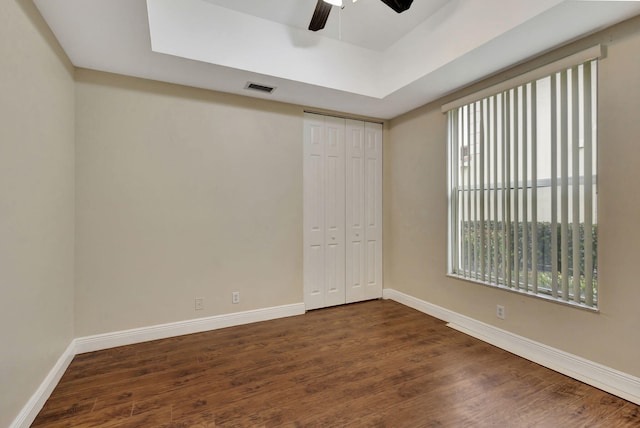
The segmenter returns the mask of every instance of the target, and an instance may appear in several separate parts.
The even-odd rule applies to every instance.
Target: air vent
[[[259,84],[250,82],[247,82],[245,89],[249,89],[258,91],[266,93],[271,93],[277,88],[273,87]]]

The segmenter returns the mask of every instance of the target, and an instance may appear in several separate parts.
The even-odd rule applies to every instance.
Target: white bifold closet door
[[[346,303],[378,298],[382,297],[382,159],[382,124],[346,120],[346,127],[346,285]]]
[[[304,297],[306,310],[382,297],[382,125],[306,113],[304,131]]]

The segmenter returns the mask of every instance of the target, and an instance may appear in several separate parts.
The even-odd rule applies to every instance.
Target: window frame
[[[584,296],[580,288],[566,288],[565,283],[570,275],[570,267],[565,267],[567,274],[567,279],[563,282],[563,286],[561,296],[558,296],[557,287],[552,290],[544,287],[537,287],[538,280],[535,281],[536,285],[531,289],[528,278],[524,283],[526,287],[520,287],[520,275],[515,283],[519,285],[514,287],[511,278],[511,270],[509,270],[509,279],[503,278],[503,283],[501,284],[499,279],[498,270],[496,270],[495,278],[499,280],[492,282],[492,272],[489,273],[489,281],[486,280],[484,258],[481,254],[482,275],[479,275],[477,264],[474,264],[475,271],[466,271],[467,266],[460,262],[460,256],[458,252],[461,248],[464,252],[464,244],[461,244],[461,239],[465,239],[459,232],[459,227],[469,227],[466,225],[458,225],[461,217],[464,224],[464,212],[460,218],[460,209],[470,209],[466,207],[459,208],[459,192],[469,192],[479,190],[470,187],[466,189],[461,190],[457,184],[459,168],[468,168],[471,172],[471,165],[477,155],[483,156],[481,146],[486,143],[482,142],[478,143],[475,134],[472,142],[471,133],[478,134],[482,134],[481,139],[488,130],[483,129],[483,125],[485,121],[490,121],[488,112],[486,118],[482,115],[479,121],[475,116],[472,122],[469,111],[473,111],[474,117],[478,109],[482,109],[489,106],[493,98],[493,103],[497,103],[499,94],[504,94],[514,90],[517,92],[520,88],[524,86],[523,91],[527,91],[527,85],[533,83],[534,87],[537,81],[548,76],[555,76],[557,73],[566,72],[583,64],[595,61],[597,71],[597,61],[601,56],[602,50],[600,44],[591,48],[536,69],[468,96],[464,97],[442,106],[442,112],[448,114],[447,123],[447,132],[448,136],[447,149],[447,155],[448,159],[447,166],[448,222],[448,240],[447,251],[448,253],[447,276],[489,286],[493,288],[497,288],[532,296],[551,301],[594,311],[598,312],[598,303],[597,292],[593,292],[589,291],[589,296]],[[550,179],[546,178],[540,179],[534,176],[530,183],[527,176],[523,181],[518,177],[516,171],[516,176],[515,180],[516,186],[513,186],[514,180],[510,177],[501,183],[496,182],[492,185],[496,188],[502,184],[502,189],[506,195],[513,193],[517,195],[521,192],[526,196],[522,199],[528,199],[528,192],[532,185],[537,190],[542,182]],[[459,151],[459,131],[464,130],[458,128],[465,125],[460,125],[460,120],[456,117],[452,119],[452,111],[457,115],[461,108],[468,108],[466,125],[473,124],[473,130],[465,129],[469,134],[466,140],[466,147],[469,152],[464,162],[460,156],[462,155]],[[492,219],[486,220],[484,211],[481,218],[480,252],[485,251],[485,223],[491,223]],[[501,203],[501,209],[506,211],[503,218],[512,218],[508,210],[511,203],[507,198],[507,202]],[[584,138],[578,138],[578,150],[584,150]],[[491,183],[488,187],[474,183],[474,186],[480,186],[482,193],[488,189],[492,191]],[[524,225],[524,229],[529,231],[529,219],[525,213]],[[519,238],[519,219],[516,219],[516,223],[515,236]],[[568,246],[566,241],[562,241],[562,248],[566,254]],[[597,124],[597,105],[593,105],[595,112],[593,119]],[[566,233],[567,221],[562,222],[562,233]],[[566,187],[567,183],[570,179],[565,176],[561,184]],[[591,173],[597,180],[597,169],[595,167]],[[516,248],[516,266],[520,263],[518,257],[520,257]],[[477,218],[473,217],[474,225],[472,226],[476,229],[478,221]],[[577,263],[584,263],[585,256],[581,253],[581,258]],[[597,154],[594,150],[590,156],[597,160]],[[597,214],[597,204],[593,202],[593,208]],[[556,258],[560,257],[559,251],[551,257]],[[494,269],[491,265],[491,255],[489,255],[489,268]],[[477,230],[474,230],[473,235],[474,241],[477,236]],[[467,219],[467,224],[471,223],[472,218],[470,215]],[[562,271],[555,268],[554,273],[560,274]],[[484,172],[479,172],[478,175],[482,174],[482,180],[485,180]],[[578,290],[578,295],[570,294],[574,290]],[[509,260],[511,256],[510,253],[503,260]],[[576,187],[580,188],[581,184],[577,186],[570,185],[569,188]],[[504,131],[509,133],[507,139],[511,137],[511,131]],[[568,266],[567,259],[563,257],[563,261]],[[512,220],[504,220],[503,223],[510,223]],[[552,110],[554,115],[556,106],[553,105]],[[573,281],[573,284],[579,283],[580,279]],[[594,188],[594,194],[597,194],[597,187]],[[579,225],[577,228],[572,231],[581,230]],[[523,122],[527,122],[528,118],[523,118]],[[475,126],[482,122],[479,126],[479,131]],[[483,169],[485,160],[481,160]],[[554,185],[554,179],[551,179],[551,185]],[[474,196],[474,205],[476,202],[477,196]],[[471,237],[471,232],[464,235]],[[495,227],[498,222],[497,220],[492,226]],[[593,253],[597,254],[597,248],[595,248]],[[556,223],[555,226],[559,227],[561,223]],[[566,120],[566,116],[562,116],[562,120]],[[594,178],[593,182],[595,186],[597,182]],[[507,246],[507,251],[511,251],[511,248]],[[524,263],[528,263],[530,259],[526,259]],[[526,268],[527,276],[530,268]],[[594,131],[593,137],[595,141],[596,136]],[[565,192],[560,195],[567,197]],[[514,163],[520,162],[520,157]],[[588,224],[597,225],[597,221],[593,223]],[[508,150],[505,156],[509,156]],[[506,188],[505,186],[504,182],[508,183]],[[563,187],[563,193],[567,189]],[[512,233],[510,228],[508,235]],[[574,261],[573,267],[577,266]],[[469,204],[471,200],[467,197]],[[582,227],[583,234],[585,226]],[[512,113],[507,109],[508,114]],[[536,272],[537,267],[532,271]],[[553,281],[560,281],[554,278]],[[575,78],[577,83],[577,73]],[[495,134],[493,138],[498,138]],[[523,232],[526,236],[528,232]],[[597,290],[597,286],[592,290]],[[568,143],[565,142],[565,148]],[[464,202],[464,196],[461,200]],[[568,239],[566,236],[562,239]],[[502,102],[506,102],[503,98]],[[473,104],[474,108],[470,108]],[[480,199],[484,199],[483,195]],[[511,224],[507,227],[511,228]],[[585,272],[587,268],[585,264]],[[588,275],[588,279],[592,278]],[[584,178],[580,176],[581,180]],[[597,80],[595,84],[597,86]]]

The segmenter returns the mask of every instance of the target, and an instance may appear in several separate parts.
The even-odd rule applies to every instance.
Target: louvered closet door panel
[[[363,121],[346,120],[346,127],[346,260],[346,302],[348,303],[365,300],[365,260],[366,255],[365,240],[365,144],[365,127]]]
[[[365,220],[366,249],[365,264],[365,299],[382,298],[382,174],[382,124],[365,123],[365,208],[364,212]]]
[[[325,117],[326,134],[325,153],[325,241],[326,245],[325,256],[325,306],[331,306],[345,303],[345,123],[344,119]]]
[[[303,182],[303,202],[304,206],[303,223],[304,227],[303,236],[303,265],[304,298],[306,309],[312,309],[319,308],[325,306],[325,214],[324,210],[325,190],[325,128],[323,120],[318,120],[314,115],[305,115],[304,131],[303,166],[304,173]]]

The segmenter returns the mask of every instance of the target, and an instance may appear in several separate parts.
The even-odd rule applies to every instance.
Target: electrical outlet
[[[236,292],[232,292],[232,304],[239,304],[240,302],[240,295],[239,291],[234,291]]]
[[[204,308],[204,298],[196,298],[195,301],[195,310],[203,310]]]
[[[497,305],[496,310],[496,314],[497,318],[504,320],[506,317],[505,307],[502,305]]]

